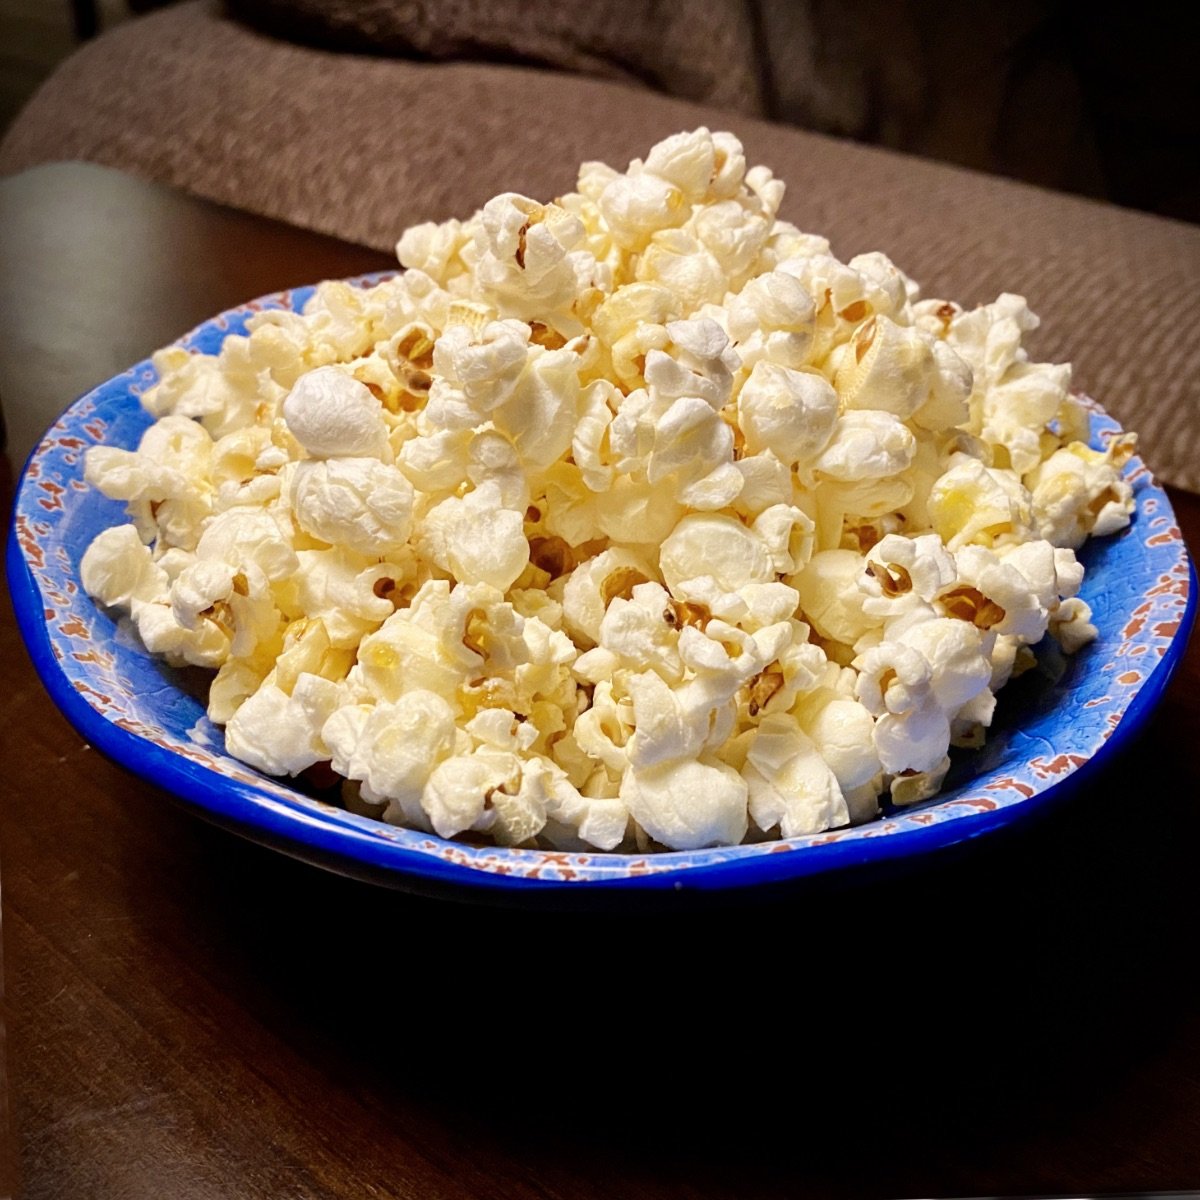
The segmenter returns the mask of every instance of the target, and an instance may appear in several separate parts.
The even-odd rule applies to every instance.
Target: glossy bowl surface
[[[96,443],[133,449],[150,421],[138,398],[155,380],[154,368],[145,360],[71,404],[32,454],[19,485],[8,549],[8,572],[16,615],[36,668],[55,702],[85,739],[130,770],[173,793],[196,811],[255,840],[361,878],[415,889],[737,889],[918,855],[1007,826],[1103,771],[1104,760],[1146,720],[1184,650],[1196,607],[1194,574],[1166,494],[1136,457],[1127,468],[1138,506],[1131,527],[1118,537],[1091,541],[1081,555],[1088,568],[1082,595],[1093,608],[1100,638],[1074,659],[1060,679],[1018,680],[1001,694],[996,728],[983,752],[958,757],[946,788],[936,799],[859,827],[753,845],[651,855],[547,852],[474,846],[387,825],[323,804],[232,759],[185,676],[154,660],[84,593],[79,580],[80,557],[98,531],[125,519],[122,505],[99,496],[83,482],[83,453]],[[211,319],[180,340],[186,348],[211,353],[264,307],[301,308],[313,289],[301,288],[248,303]],[[1093,444],[1099,446],[1120,430],[1096,405],[1090,419]],[[367,287],[382,275],[356,281]]]

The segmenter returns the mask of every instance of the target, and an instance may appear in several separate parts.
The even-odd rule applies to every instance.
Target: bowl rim
[[[1159,647],[1159,659],[1130,695],[1101,743],[1087,756],[1059,771],[1048,785],[989,808],[968,796],[943,802],[958,806],[951,817],[900,829],[885,816],[853,830],[708,850],[631,854],[515,850],[467,845],[388,825],[315,801],[238,763],[241,773],[258,779],[232,778],[122,725],[98,707],[65,673],[46,614],[50,609],[27,550],[29,509],[39,461],[56,446],[56,436],[83,407],[137,400],[133,380],[154,376],[149,358],[96,386],[67,407],[29,456],[15,489],[6,558],[13,609],[35,669],[57,707],[94,747],[207,819],[296,856],[356,877],[400,887],[434,887],[511,893],[593,889],[743,889],[916,857],[962,843],[1023,820],[1074,793],[1134,737],[1161,696],[1182,657],[1197,613],[1196,570],[1178,533],[1168,498],[1136,457],[1131,466],[1161,498],[1185,570],[1186,594],[1174,633]],[[314,285],[270,294],[212,316],[172,344],[191,348],[204,337],[222,339],[263,308],[299,308],[315,289]],[[391,270],[341,281],[368,287],[397,274]],[[1120,428],[1093,402],[1099,430]],[[940,808],[937,798],[906,813]]]

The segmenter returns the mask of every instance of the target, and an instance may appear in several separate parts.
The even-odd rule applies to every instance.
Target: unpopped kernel
[[[328,763],[351,810],[440,835],[564,849],[685,849],[820,832],[937,794],[955,746],[982,744],[1001,688],[1047,634],[1072,654],[1096,636],[1075,550],[1130,523],[1132,435],[1089,449],[1086,414],[1069,393],[1070,366],[1031,361],[1021,343],[1038,321],[1018,295],[973,309],[930,298],[878,251],[838,261],[827,242],[777,218],[785,185],[746,160],[735,136],[700,129],[669,137],[623,171],[585,162],[575,191],[546,204],[509,192],[466,220],[415,226],[399,239],[400,275],[370,287],[323,283],[301,313],[261,311],[214,356],[170,348],[154,356],[160,380],[142,399],[155,421],[135,451],[96,447],[87,454],[87,481],[127,507],[132,522],[100,533],[82,559],[83,586],[100,602],[128,614],[148,649],[174,663],[216,668],[208,706],[232,754],[266,773],[295,775]]]

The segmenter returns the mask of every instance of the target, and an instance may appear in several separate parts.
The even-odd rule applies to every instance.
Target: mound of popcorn
[[[127,507],[132,522],[103,531],[82,558],[82,581],[93,598],[128,615],[149,652],[215,670],[207,710],[235,757],[274,777],[333,769],[350,810],[443,836],[564,849],[686,849],[821,832],[934,796],[949,769],[949,747],[981,745],[1001,686],[1034,663],[1032,648],[1048,634],[1069,654],[1095,637],[1075,550],[1128,524],[1134,500],[1122,473],[1134,439],[1089,449],[1087,414],[1069,393],[1070,366],[1030,362],[1021,341],[1038,323],[1020,295],[971,309],[929,298],[880,252],[838,261],[827,242],[776,217],[785,186],[761,165],[748,170],[737,138],[701,129],[667,138],[625,171],[585,162],[575,191],[548,204],[500,194],[468,220],[411,227],[397,244],[403,273],[370,287],[323,283],[301,312],[262,310],[212,356],[169,347],[153,357],[160,381],[142,397],[154,420],[135,451],[96,446],[86,456],[87,481]]]

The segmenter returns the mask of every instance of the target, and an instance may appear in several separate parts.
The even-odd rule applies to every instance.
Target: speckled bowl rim
[[[1101,770],[1104,762],[1142,727],[1182,656],[1195,614],[1195,575],[1166,495],[1138,457],[1126,468],[1138,502],[1127,554],[1110,553],[1112,564],[1090,572],[1083,594],[1094,601],[1118,586],[1120,604],[1105,603],[1100,639],[1090,648],[1069,693],[1077,702],[1070,714],[1059,714],[1053,745],[1039,728],[1007,735],[1029,743],[1030,753],[1013,768],[988,771],[946,795],[862,826],[766,843],[651,855],[543,851],[474,846],[376,822],[314,800],[231,759],[205,717],[184,730],[181,721],[204,711],[160,664],[161,693],[138,692],[122,670],[145,671],[146,653],[119,641],[111,616],[94,606],[78,582],[78,559],[96,530],[118,518],[120,507],[99,497],[82,482],[84,450],[106,439],[113,421],[149,425],[137,398],[157,376],[148,359],[90,391],[64,411],[30,456],[18,486],[6,557],[15,614],[36,669],[56,705],[91,745],[207,818],[265,844],[353,876],[400,887],[532,891],[550,889],[732,889],[779,882],[924,854],[1012,825]],[[176,343],[186,348],[211,353],[254,314],[272,308],[300,310],[316,285],[268,295],[210,318]],[[1092,440],[1097,446],[1120,430],[1116,423],[1091,401]],[[348,281],[370,287],[394,274],[385,271]],[[87,537],[73,536],[73,521],[92,522]],[[1124,559],[1145,563],[1132,581]],[[111,444],[134,445],[134,428]],[[94,509],[112,509],[97,525]],[[1099,682],[1086,696],[1080,681]]]

